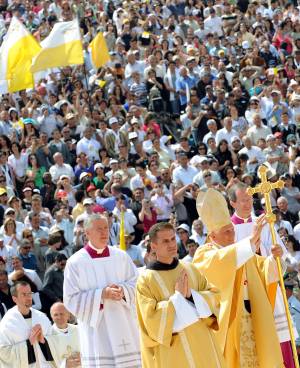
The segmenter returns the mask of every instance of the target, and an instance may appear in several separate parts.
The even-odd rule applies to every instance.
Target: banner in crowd
[[[62,67],[72,65],[79,65],[84,63],[82,45],[79,25],[77,20],[66,22],[60,22],[55,24],[52,30],[47,38],[41,42],[42,49],[34,59],[32,64],[31,71],[33,73],[56,67]]]
[[[108,50],[105,39],[102,32],[99,32],[89,45],[89,47],[91,54],[91,59],[94,67],[97,69],[101,67],[107,63],[110,59],[109,51]]]
[[[10,92],[11,93],[25,89],[34,87],[34,83],[33,76],[30,70],[32,58],[40,52],[41,48],[39,44],[36,40],[19,20],[15,17],[13,17],[0,49],[0,93],[3,94]]]

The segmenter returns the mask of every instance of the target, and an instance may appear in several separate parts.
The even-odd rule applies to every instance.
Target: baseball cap
[[[7,190],[3,188],[0,188],[0,196],[5,195],[3,194],[7,194]]]
[[[21,191],[24,193],[27,191],[32,191],[32,188],[30,187],[26,187]]]
[[[114,159],[111,159],[109,165],[116,164],[118,163],[118,160]]]
[[[87,188],[87,193],[91,192],[92,191],[97,189],[96,186],[92,185],[89,185]]]
[[[104,169],[104,165],[101,163],[96,163],[94,166],[94,171],[95,171],[99,168]]]
[[[87,176],[89,176],[89,173],[85,172],[82,172],[79,177],[79,179],[80,181]]]
[[[118,119],[115,117],[111,117],[109,120],[109,124],[110,126],[115,123],[118,123]]]
[[[177,230],[181,229],[189,233],[190,231],[190,229],[188,225],[186,224],[182,224],[178,226],[176,230]]]
[[[233,141],[237,141],[241,142],[240,138],[238,136],[234,136],[232,137],[231,138],[231,143],[235,142]]]
[[[271,96],[273,94],[277,94],[277,95],[281,94],[279,90],[273,89],[271,92]]]
[[[83,202],[83,206],[87,205],[91,205],[95,203],[94,202],[91,198],[85,198]]]
[[[6,209],[4,215],[6,215],[12,212],[15,214],[15,210],[12,208],[10,207]]]

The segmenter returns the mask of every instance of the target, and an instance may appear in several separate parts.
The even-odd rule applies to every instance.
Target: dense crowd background
[[[40,76],[34,89],[1,96],[0,113],[0,315],[13,306],[8,285],[18,280],[29,280],[34,294],[34,307],[47,312],[55,301],[62,300],[63,270],[68,258],[85,244],[83,221],[93,212],[105,213],[110,221],[110,245],[119,244],[121,212],[124,212],[127,250],[137,267],[142,267],[155,256],[149,248],[148,229],[158,221],[170,221],[177,229],[179,258],[190,262],[197,247],[203,245],[206,239],[206,232],[196,210],[197,192],[213,187],[226,194],[231,185],[240,181],[252,186],[258,182],[257,169],[262,163],[268,167],[268,180],[275,181],[280,178],[284,180],[284,189],[272,191],[272,204],[276,214],[276,227],[288,250],[288,277],[297,283],[300,260],[300,226],[299,222],[300,200],[300,154],[299,144],[300,110],[300,23],[298,3],[294,1],[205,0],[113,1],[82,0],[62,1],[0,0],[0,38],[4,37],[12,16],[17,16],[40,42],[46,37],[56,22],[79,19],[84,49],[85,65],[51,70]],[[94,70],[87,45],[99,31],[103,33],[112,59],[102,68]],[[264,201],[256,195],[253,212],[258,216],[264,209]]]

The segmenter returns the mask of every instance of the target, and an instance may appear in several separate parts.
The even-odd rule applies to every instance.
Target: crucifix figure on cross
[[[126,346],[130,345],[130,343],[127,343],[123,340],[125,339],[122,339],[122,343],[118,346],[123,347],[123,348],[126,352]]]
[[[276,217],[272,209],[270,194],[273,189],[281,189],[284,187],[284,183],[281,179],[273,183],[268,181],[267,176],[268,168],[263,165],[258,168],[258,173],[260,177],[261,183],[256,186],[257,187],[247,189],[247,193],[252,196],[255,194],[263,194],[265,201],[265,208],[266,220],[269,224],[272,240],[273,245],[277,244],[276,238],[276,234],[274,225],[276,221]],[[294,335],[292,322],[285,290],[282,271],[281,265],[279,256],[276,260],[278,271],[280,286],[282,292],[286,315],[287,318],[290,336],[294,359],[295,367],[299,368],[298,358]]]

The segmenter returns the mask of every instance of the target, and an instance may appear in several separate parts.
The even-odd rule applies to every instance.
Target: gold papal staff
[[[265,204],[266,220],[268,223],[270,228],[273,246],[277,243],[276,236],[274,225],[276,218],[272,210],[270,194],[273,189],[281,189],[284,187],[284,183],[281,179],[274,183],[269,182],[267,179],[267,174],[268,168],[263,165],[259,167],[258,172],[260,176],[261,183],[255,187],[247,189],[247,193],[252,196],[257,193],[263,194],[265,200]],[[294,335],[293,326],[286,296],[281,265],[279,257],[276,257],[276,261],[278,270],[280,286],[282,292],[288,325],[290,336],[293,354],[295,366],[297,368],[299,368],[299,364],[297,352]]]

